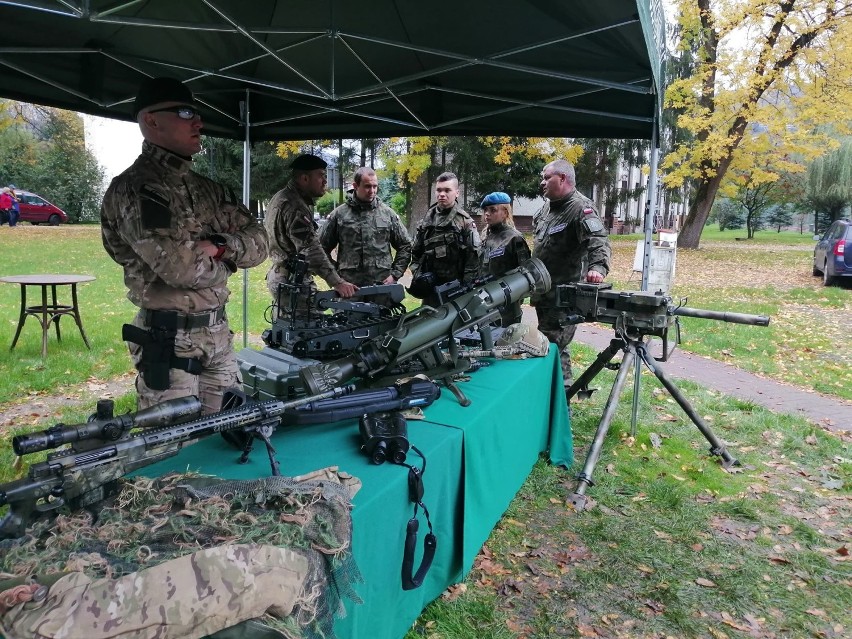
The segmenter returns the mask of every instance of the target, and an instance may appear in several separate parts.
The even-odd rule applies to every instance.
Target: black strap
[[[422,452],[413,445],[410,449],[414,451],[422,458],[423,463],[420,469],[405,463],[401,464],[409,469],[408,483],[410,500],[415,504],[413,517],[408,521],[406,528],[406,535],[401,573],[403,590],[412,590],[422,585],[426,575],[432,564],[437,546],[437,539],[434,534],[428,510],[422,500],[424,489],[422,478],[426,468],[426,459]],[[423,554],[419,568],[414,574],[414,557],[416,550],[417,536],[420,522],[417,520],[418,508],[422,508],[430,531],[425,537]]]

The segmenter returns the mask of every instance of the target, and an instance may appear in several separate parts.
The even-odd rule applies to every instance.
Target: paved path
[[[665,372],[670,377],[690,380],[728,395],[751,401],[775,412],[793,414],[804,417],[833,431],[852,430],[852,403],[807,391],[750,373],[731,365],[695,355],[676,349],[668,361],[661,364]],[[610,330],[590,324],[580,324],[574,340],[602,350],[608,346],[614,333]],[[524,321],[536,324],[536,318],[531,308],[524,306]]]

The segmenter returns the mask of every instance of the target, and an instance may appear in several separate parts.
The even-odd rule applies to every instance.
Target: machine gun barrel
[[[15,436],[12,440],[13,451],[19,456],[50,449],[54,449],[64,445],[91,440],[93,444],[99,445],[109,441],[115,441],[134,428],[143,429],[177,424],[200,416],[202,408],[201,402],[195,395],[166,401],[134,413],[116,416],[112,416],[112,401],[108,406],[102,402],[98,402],[98,411],[86,423],[73,425],[57,424],[41,432]]]
[[[759,326],[765,327],[769,325],[770,319],[768,316],[722,311],[716,311],[680,306],[670,307],[671,315],[716,320],[731,323]]]

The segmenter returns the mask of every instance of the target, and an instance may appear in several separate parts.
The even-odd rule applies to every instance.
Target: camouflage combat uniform
[[[539,330],[559,347],[565,388],[569,387],[573,380],[569,347],[577,326],[559,327],[560,309],[556,308],[557,294],[557,285],[575,283],[584,279],[588,270],[594,270],[605,276],[609,273],[611,250],[606,229],[594,206],[593,202],[575,190],[563,199],[548,202],[533,218],[534,232],[534,246],[532,256],[541,260],[549,271],[552,285],[547,293],[534,294],[530,302],[536,309]]]
[[[329,255],[337,246],[337,270],[346,280],[358,286],[368,286],[382,283],[390,274],[397,281],[403,276],[411,260],[411,240],[397,213],[377,197],[367,203],[360,202],[349,192],[345,202],[336,208],[327,218],[320,235],[320,243]],[[395,256],[391,253],[394,248]]]
[[[113,180],[104,197],[101,215],[103,245],[110,257],[123,267],[128,299],[141,309],[132,324],[145,330],[174,329],[174,356],[184,361],[195,360],[200,364],[200,374],[195,374],[172,367],[168,372],[168,388],[163,391],[150,388],[143,374],[137,375],[136,385],[140,409],[177,397],[199,395],[205,414],[220,410],[223,391],[240,383],[232,336],[224,311],[230,293],[226,281],[237,269],[256,266],[267,258],[268,244],[265,232],[230,190],[192,171],[192,161],[169,152],[146,141],[139,156],[132,166]],[[212,258],[194,244],[202,240],[209,240],[225,249],[220,259]],[[137,371],[141,371],[143,347],[129,341],[130,354]]]
[[[480,239],[474,220],[456,202],[451,209],[441,210],[437,204],[432,206],[417,227],[413,245],[411,270],[413,279],[423,273],[433,273],[435,277],[435,284],[439,285],[455,280],[466,283],[476,279],[479,274],[479,257]],[[424,304],[437,305],[437,296],[431,295],[423,298]]]
[[[298,297],[298,308],[307,309],[308,295],[317,290],[312,277],[319,274],[332,288],[345,281],[337,272],[319,242],[317,231],[318,227],[314,220],[311,208],[314,203],[312,198],[302,196],[292,182],[274,196],[267,207],[265,225],[270,241],[270,255],[272,259],[272,265],[266,276],[267,286],[275,301],[277,300],[279,284],[287,281],[289,274],[287,263],[289,259],[301,254],[307,261],[308,271],[304,283],[308,286],[304,294]],[[286,305],[290,302],[282,300]]]
[[[70,572],[58,579],[51,575],[51,586],[40,586],[38,576],[30,586],[32,592],[7,610],[0,608],[0,628],[7,637],[19,639],[66,638],[109,639],[119,637],[132,637],[140,639],[197,639],[267,614],[282,618],[291,614],[295,606],[310,597],[307,586],[310,568],[308,559],[297,551],[277,546],[248,544],[233,544],[201,550],[115,579],[94,579],[81,572]],[[239,636],[251,636],[245,625]]]
[[[531,255],[530,250],[522,234],[513,226],[504,223],[488,226],[482,239],[480,271],[483,276],[498,276],[518,267],[529,259]],[[521,321],[522,315],[520,302],[515,302],[501,312],[501,326],[505,327]]]

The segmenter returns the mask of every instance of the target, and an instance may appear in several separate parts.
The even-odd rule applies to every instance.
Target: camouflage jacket
[[[337,270],[344,278],[360,287],[383,282],[390,274],[398,281],[403,275],[411,260],[411,240],[397,213],[378,198],[368,203],[357,201],[351,193],[345,202],[335,209],[326,220],[320,235],[320,243],[330,257],[333,249],[337,247]],[[395,258],[391,253],[395,249]]]
[[[319,242],[317,231],[318,227],[313,218],[312,207],[313,201],[304,197],[291,182],[274,196],[267,207],[265,226],[270,239],[270,250],[272,265],[267,276],[268,284],[272,289],[287,279],[286,263],[291,258],[302,253],[307,261],[310,275],[320,275],[332,288],[344,281],[335,269]]]
[[[436,277],[436,284],[442,284],[457,279],[462,282],[470,282],[479,275],[479,256],[480,238],[474,222],[468,213],[456,202],[450,210],[442,210],[436,205],[432,206],[417,227],[412,252],[411,276],[415,277],[420,273],[432,272]]]
[[[610,267],[611,249],[606,229],[594,206],[593,202],[575,190],[564,199],[547,202],[533,217],[534,243],[532,257],[540,259],[549,271],[552,282],[550,292],[532,295],[531,303],[537,306],[556,306],[556,285],[578,282],[583,278],[588,270],[594,270],[606,277]]]
[[[137,306],[149,309],[166,309],[189,313],[203,312],[223,306],[228,300],[227,279],[236,269],[256,266],[267,258],[268,242],[265,232],[229,189],[192,171],[192,162],[145,141],[140,155],[131,167],[113,179],[104,197],[101,213],[103,245],[112,259],[122,266],[129,299]],[[213,259],[196,245],[199,240],[212,240],[227,247],[222,259]]]
[[[515,227],[502,223],[497,225],[489,226],[486,230],[482,240],[481,255],[481,274],[499,276],[519,266],[530,258],[531,252],[523,236]]]

